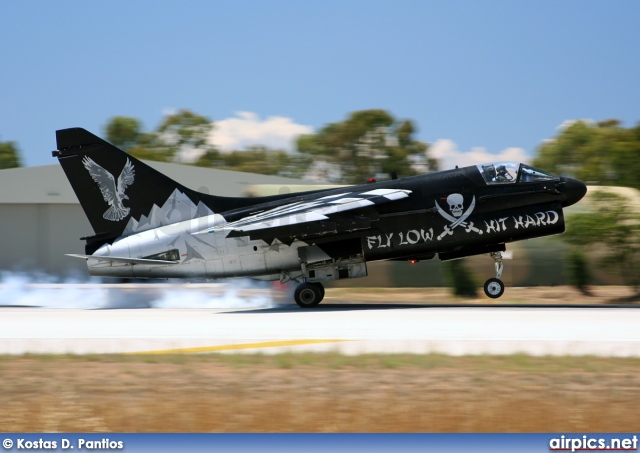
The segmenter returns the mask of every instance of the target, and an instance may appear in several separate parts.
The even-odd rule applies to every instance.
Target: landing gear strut
[[[294,298],[296,303],[302,308],[311,308],[319,304],[322,300],[324,298],[325,292],[323,285],[319,282],[309,283],[311,282],[306,282],[299,285],[294,292]]]
[[[484,285],[484,291],[487,296],[495,299],[501,297],[503,294],[505,289],[504,284],[500,279],[503,271],[504,266],[502,260],[502,252],[493,252],[489,255],[494,259],[496,271],[496,278],[491,278],[486,281]]]

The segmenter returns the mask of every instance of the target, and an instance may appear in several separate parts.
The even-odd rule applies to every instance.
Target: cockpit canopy
[[[496,162],[498,163],[482,164],[477,166],[486,183],[491,185],[498,184],[526,183],[548,181],[559,181],[559,177],[547,173],[527,165],[513,162]]]

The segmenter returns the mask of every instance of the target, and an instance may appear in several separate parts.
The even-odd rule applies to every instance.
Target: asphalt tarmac
[[[301,309],[294,305],[263,304],[259,295],[256,303],[249,307],[237,298],[225,305],[225,299],[218,300],[214,308],[147,308],[127,309],[45,308],[6,306],[0,308],[0,354],[49,353],[211,353],[244,352],[277,353],[287,351],[337,351],[347,354],[378,353],[441,353],[455,355],[483,354],[586,355],[621,357],[640,357],[640,309],[627,306],[534,305],[516,306],[369,304],[321,304],[315,309]]]

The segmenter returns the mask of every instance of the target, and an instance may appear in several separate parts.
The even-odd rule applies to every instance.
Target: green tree
[[[205,116],[198,115],[186,109],[183,109],[174,114],[166,116],[158,128],[157,133],[168,147],[174,157],[184,158],[188,159],[189,155],[197,150],[206,152],[214,148],[208,144],[208,138],[213,126],[212,121]]]
[[[603,185],[615,185],[640,188],[640,125],[633,128],[623,128],[618,120],[607,120],[596,124],[587,123],[583,121],[576,122],[562,131],[554,138],[541,145],[538,149],[538,156],[534,161],[534,165],[540,168],[554,173],[572,176],[583,181],[593,181]]]
[[[213,127],[213,123],[207,117],[193,113],[189,110],[183,109],[173,114],[165,116],[155,132],[143,133],[140,121],[135,118],[120,116],[110,119],[105,128],[107,139],[112,143],[138,158],[143,159],[170,162],[190,160],[194,155],[209,152],[215,148],[208,143],[208,137]]]
[[[255,146],[243,151],[233,151],[229,153],[222,153],[214,149],[209,151],[204,154],[196,161],[195,165],[228,170],[240,171],[252,173],[283,176],[295,178],[301,178],[307,170],[311,161],[311,157],[295,153],[291,154],[280,150],[272,150],[262,146]]]
[[[589,289],[589,283],[591,280],[591,275],[589,271],[588,263],[585,255],[578,248],[572,248],[567,255],[567,267],[571,284],[576,287],[579,291],[585,295],[591,295]]]
[[[151,160],[165,162],[174,162],[175,160],[176,149],[165,142],[160,134],[156,132],[152,132],[142,134],[138,137],[137,142],[125,150],[133,156],[140,159]]]
[[[121,116],[117,116],[110,119],[105,128],[107,140],[116,146],[126,151],[133,147],[137,146],[142,136],[142,127],[140,121],[136,118]]]
[[[19,167],[21,166],[21,161],[20,152],[16,143],[11,141],[5,142],[0,142],[0,169],[5,169]]]
[[[477,290],[478,286],[471,272],[467,267],[465,259],[456,259],[444,263],[446,274],[445,272],[446,279],[453,290],[454,295],[461,297],[467,297],[472,298],[477,297]]]
[[[635,211],[629,208],[627,199],[610,191],[601,190],[594,193],[590,196],[592,207],[591,212],[571,215],[567,220],[567,229],[563,237],[566,242],[581,247],[603,246],[604,254],[602,265],[609,270],[617,269],[627,285],[631,286],[636,292],[640,294],[640,215]]]
[[[426,158],[427,147],[425,143],[414,140],[415,127],[410,120],[398,121],[389,113],[383,110],[374,109],[354,112],[343,122],[328,124],[316,134],[303,135],[297,139],[297,148],[299,152],[311,156],[317,161],[324,161],[338,166],[341,173],[340,182],[356,184],[365,182],[368,178],[382,173],[390,176],[394,172],[403,176],[417,174],[416,167],[421,166],[423,171],[436,170],[436,160]]]

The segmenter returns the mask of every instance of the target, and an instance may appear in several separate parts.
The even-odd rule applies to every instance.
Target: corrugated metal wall
[[[0,204],[1,232],[0,237],[0,270],[9,271],[38,271],[56,275],[69,275],[75,271],[87,274],[85,262],[81,259],[66,257],[65,253],[84,253],[84,242],[78,238],[91,234],[92,229],[80,206],[71,204]]]

